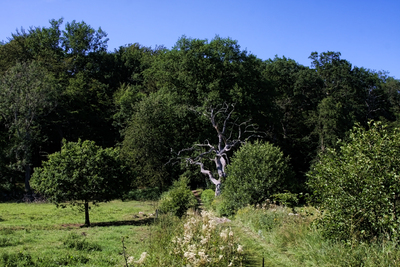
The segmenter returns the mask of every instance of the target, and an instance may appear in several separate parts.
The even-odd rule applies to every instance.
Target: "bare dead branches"
[[[220,194],[220,186],[226,176],[226,167],[229,162],[228,159],[228,152],[235,147],[245,143],[250,138],[261,138],[265,136],[265,134],[258,132],[255,124],[250,124],[250,120],[241,123],[237,123],[238,118],[232,122],[232,117],[234,113],[235,105],[225,103],[216,107],[210,107],[206,112],[200,113],[210,121],[217,134],[218,140],[218,144],[211,144],[209,140],[205,140],[204,143],[194,144],[192,147],[180,150],[177,154],[178,159],[184,159],[187,163],[200,166],[201,173],[207,175],[212,183],[216,185],[216,196]],[[218,180],[213,176],[212,172],[204,167],[204,160],[209,160],[214,162],[218,173]],[[189,152],[193,154],[195,151],[197,155],[184,157],[183,155]]]

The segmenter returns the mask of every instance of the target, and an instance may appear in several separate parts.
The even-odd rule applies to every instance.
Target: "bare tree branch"
[[[232,116],[235,108],[234,104],[223,103],[223,104],[216,107],[210,107],[207,112],[200,113],[194,109],[191,109],[208,118],[211,123],[212,127],[216,130],[218,139],[218,144],[214,145],[210,144],[209,140],[205,140],[203,144],[194,144],[192,147],[180,150],[177,154],[177,159],[184,160],[188,163],[200,166],[200,172],[208,176],[211,182],[216,185],[215,195],[217,196],[221,193],[220,188],[221,184],[226,177],[226,167],[229,161],[227,153],[237,146],[245,143],[250,138],[256,137],[261,138],[265,136],[265,133],[258,132],[255,124],[249,124],[250,120],[241,123],[237,123],[237,119],[231,123]],[[206,169],[203,162],[206,158],[214,162],[218,173],[218,179],[215,178],[210,170]],[[200,154],[193,156],[183,157],[184,153],[197,151]],[[222,129],[218,124],[218,120],[221,121],[221,115],[222,117]],[[229,128],[230,128],[228,137],[226,133]],[[233,137],[235,132],[237,130],[236,138]],[[242,136],[249,134],[246,138]]]

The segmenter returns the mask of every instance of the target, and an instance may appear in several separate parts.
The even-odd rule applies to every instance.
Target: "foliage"
[[[298,194],[290,193],[291,192],[287,192],[283,193],[272,194],[272,199],[285,206],[287,206],[293,208],[297,205],[299,204],[299,199]]]
[[[349,246],[341,242],[324,239],[321,232],[313,223],[319,211],[312,207],[296,207],[296,213],[299,215],[293,215],[290,209],[271,204],[265,203],[257,207],[248,206],[239,210],[234,221],[240,240],[250,253],[249,258],[253,264],[248,266],[262,266],[263,257],[265,266],[382,266],[396,266],[400,253],[398,249],[398,242],[370,243],[353,244],[353,246]]]
[[[1,120],[8,129],[9,139],[13,141],[13,145],[9,153],[15,157],[17,161],[16,166],[19,170],[25,171],[25,188],[26,192],[30,193],[30,187],[29,180],[31,175],[31,171],[33,146],[35,142],[40,143],[40,124],[38,124],[39,117],[47,115],[56,106],[58,95],[58,90],[53,78],[49,72],[35,61],[30,63],[18,63],[7,71],[0,79],[0,110]]]
[[[211,209],[212,205],[213,200],[214,202],[215,195],[214,191],[210,189],[205,189],[201,194],[201,200],[204,205],[206,209]]]
[[[172,184],[172,180],[179,176],[180,172],[179,165],[165,164],[169,162],[172,156],[171,149],[183,147],[195,138],[190,132],[191,124],[194,125],[196,120],[189,112],[186,106],[177,103],[180,97],[176,94],[171,94],[160,91],[152,94],[137,103],[136,107],[128,126],[124,132],[124,138],[121,149],[122,155],[130,164],[131,168],[137,175],[135,182],[137,186],[159,187],[163,190]]]
[[[399,214],[399,199],[400,185],[398,181],[400,173],[400,134],[398,130],[388,131],[385,126],[378,122],[369,122],[369,130],[366,130],[359,125],[355,126],[350,134],[348,142],[338,141],[339,149],[327,149],[326,153],[320,155],[319,159],[308,174],[309,179],[308,184],[314,193],[315,201],[325,212],[319,222],[326,237],[349,241],[370,241],[378,239],[399,240],[398,230],[400,221]]]
[[[155,226],[154,235],[148,251],[148,257],[144,262],[145,266],[155,266],[159,265],[168,266],[241,266],[247,253],[236,237],[236,230],[219,223],[219,219],[212,212],[202,211],[201,214],[190,212],[184,217],[179,220],[174,219],[171,215],[163,215]]]
[[[154,201],[159,200],[160,197],[162,193],[160,189],[157,187],[153,187],[155,188],[140,188],[132,190],[127,193],[123,196],[123,200],[128,200],[145,201],[149,201],[153,200]]]
[[[92,141],[88,141],[68,142],[64,139],[61,151],[50,155],[48,161],[44,162],[42,168],[36,168],[32,178],[32,183],[35,189],[39,191],[46,199],[60,206],[71,205],[77,205],[85,208],[85,224],[90,225],[88,214],[89,202],[95,203],[109,201],[122,196],[125,191],[129,190],[131,178],[119,155],[118,149],[108,148],[104,149],[98,146]]]
[[[274,194],[279,192],[286,188],[293,175],[290,167],[288,163],[289,158],[285,158],[283,154],[279,148],[267,142],[263,143],[259,141],[252,143],[247,143],[234,153],[231,163],[228,165],[227,170],[228,175],[226,179],[225,184],[222,190],[222,195],[221,210],[222,214],[231,215],[240,208],[245,206],[258,204],[264,202]]]
[[[174,182],[170,190],[164,193],[161,197],[159,204],[159,209],[160,213],[171,213],[175,215],[180,217],[184,215],[188,209],[193,208],[197,205],[197,200],[192,192],[188,186],[189,181],[185,176],[181,176],[179,180]]]

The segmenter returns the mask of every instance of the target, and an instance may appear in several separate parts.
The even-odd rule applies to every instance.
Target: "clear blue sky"
[[[347,60],[355,66],[376,70],[389,71],[391,75],[400,80],[400,0],[242,0],[113,0],[0,0],[0,40],[5,40],[22,27],[27,29],[31,26],[49,27],[49,19],[64,18],[64,24],[73,20],[85,22],[96,29],[100,27],[108,33],[108,47],[111,51],[120,46],[136,42],[146,46],[163,45],[170,49],[182,35],[193,38],[210,40],[217,35],[237,40],[240,46],[263,60],[277,56],[290,58],[306,66],[310,65],[309,54],[314,51],[320,52],[331,51],[341,52],[342,58]]]

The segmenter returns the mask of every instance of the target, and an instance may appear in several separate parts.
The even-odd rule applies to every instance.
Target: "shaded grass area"
[[[120,266],[124,264],[123,250],[121,239],[125,237],[126,254],[139,256],[142,248],[148,240],[149,226],[155,219],[139,215],[139,211],[148,214],[154,212],[154,207],[151,202],[140,202],[132,201],[126,202],[112,201],[91,209],[90,214],[92,222],[92,227],[83,227],[84,217],[83,213],[70,208],[58,209],[52,204],[0,203],[0,266],[60,266]]]

